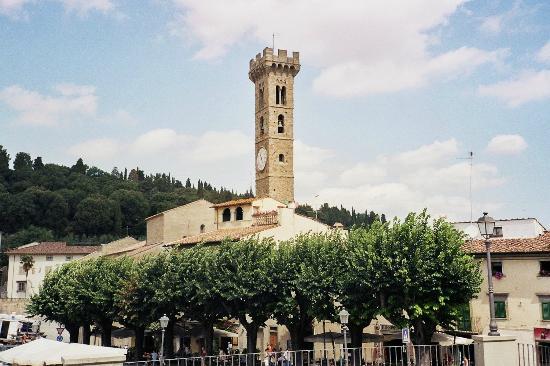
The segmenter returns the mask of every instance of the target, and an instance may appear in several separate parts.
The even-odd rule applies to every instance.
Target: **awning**
[[[434,333],[431,339],[432,342],[437,343],[442,346],[463,345],[468,345],[473,343],[473,339],[463,338],[464,337],[455,336],[444,333]]]
[[[328,344],[333,342],[337,344],[344,344],[343,334],[336,332],[326,332],[322,333],[313,335],[305,337],[304,340],[305,342],[318,343],[322,343],[326,341]],[[362,342],[379,342],[383,341],[384,337],[383,335],[379,335],[370,333],[363,333]],[[351,343],[351,337],[347,336],[347,344]]]
[[[81,364],[86,364],[90,365],[102,363],[122,363],[126,361],[127,349],[96,346],[74,343],[65,343],[41,338],[31,342],[15,347],[0,353],[0,361],[13,364],[33,366],[70,364],[74,365]]]

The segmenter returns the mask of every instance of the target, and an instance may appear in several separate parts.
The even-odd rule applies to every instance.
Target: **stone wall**
[[[19,315],[24,314],[26,313],[25,308],[27,301],[26,299],[0,299],[0,313],[4,314],[8,314],[15,313]]]

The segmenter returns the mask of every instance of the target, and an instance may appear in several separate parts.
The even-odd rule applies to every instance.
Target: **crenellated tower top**
[[[255,58],[250,60],[249,77],[252,82],[256,82],[260,78],[264,76],[266,72],[272,71],[273,72],[287,72],[294,76],[300,71],[299,52],[293,52],[291,57],[288,56],[287,50],[283,50],[279,49],[276,56],[273,52],[273,48],[265,47],[262,54],[258,53]]]

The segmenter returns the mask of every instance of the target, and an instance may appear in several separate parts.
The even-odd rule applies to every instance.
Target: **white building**
[[[526,238],[534,238],[542,234],[546,231],[545,227],[535,218],[516,218],[512,219],[504,219],[496,220],[493,236],[495,238],[513,239]],[[456,222],[452,223],[456,229],[462,231],[467,235],[468,239],[482,239],[476,222],[471,222]]]
[[[57,267],[72,260],[80,258],[93,252],[101,248],[98,246],[71,246],[64,242],[34,242],[5,252],[9,259],[8,270],[7,293],[7,299],[20,299],[27,298],[38,292],[39,288],[48,272]],[[21,262],[21,256],[28,255],[32,256],[34,263],[31,269],[26,273]]]

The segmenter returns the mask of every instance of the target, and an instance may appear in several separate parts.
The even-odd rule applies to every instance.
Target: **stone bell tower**
[[[256,197],[269,197],[286,204],[294,201],[293,141],[293,120],[294,100],[293,96],[294,78],[300,70],[299,53],[294,51],[290,58],[285,50],[278,50],[277,56],[273,54],[273,49],[265,48],[262,54],[257,54],[255,59],[250,60],[249,78],[255,85],[255,141],[256,163]]]

